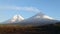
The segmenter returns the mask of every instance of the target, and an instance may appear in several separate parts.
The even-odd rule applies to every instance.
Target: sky
[[[60,20],[60,0],[0,0],[0,22],[2,22],[11,18],[18,13],[19,14],[25,18],[26,19],[31,17],[40,12],[41,12],[53,18]]]

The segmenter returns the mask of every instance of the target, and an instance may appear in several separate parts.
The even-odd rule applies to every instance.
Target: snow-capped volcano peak
[[[21,21],[25,19],[20,15],[16,14],[18,15],[15,15],[10,19],[4,22],[9,23],[16,23]]]
[[[33,17],[40,18],[51,19],[55,19],[53,18],[48,16],[40,12],[40,13],[37,14]]]
[[[28,25],[37,26],[49,24],[53,24],[57,22],[59,22],[53,18],[50,17],[40,12],[40,13],[37,14],[25,20],[21,21],[22,22],[17,24],[19,24],[22,25],[20,24],[24,25]]]
[[[11,18],[15,20],[17,19],[20,20],[24,20],[24,18],[20,15],[16,15]]]
[[[25,19],[20,15],[16,15],[12,17],[11,21],[15,22],[13,21],[20,21]]]

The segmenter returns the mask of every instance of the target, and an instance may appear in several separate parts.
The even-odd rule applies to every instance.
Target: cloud
[[[16,6],[0,6],[0,10],[20,10],[18,11],[22,10],[27,11],[39,12],[40,12],[40,10],[34,7],[22,7],[18,6],[20,7]]]

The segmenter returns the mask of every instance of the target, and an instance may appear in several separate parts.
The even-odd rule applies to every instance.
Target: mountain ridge
[[[7,24],[16,24],[25,25],[29,26],[28,25],[36,26],[40,25],[53,24],[59,21],[57,20],[55,20],[55,19],[44,14],[40,12],[41,13],[38,13],[35,15],[27,19],[25,19],[21,16],[19,15],[15,15],[12,19],[13,22],[12,22],[8,20],[12,20],[11,19],[7,20],[4,24],[6,23]],[[20,22],[20,20],[21,20],[21,21]]]
[[[17,14],[15,15],[10,19],[9,19],[2,23],[9,23],[7,24],[11,23],[14,23],[19,22],[25,19],[21,16],[22,15]]]
[[[46,18],[46,15],[42,13],[39,13],[27,19],[23,20],[22,21],[18,23],[18,24],[22,25],[20,24],[25,25],[31,25],[35,26],[36,24],[36,26],[41,25],[52,24],[58,22],[58,20],[55,20],[55,19],[48,16]]]

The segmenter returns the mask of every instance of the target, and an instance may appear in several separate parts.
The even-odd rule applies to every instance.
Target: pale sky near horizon
[[[18,11],[18,14],[22,15],[25,19],[29,18],[29,17],[33,16],[38,13],[41,12],[53,18],[60,20],[60,0],[0,0],[0,22],[4,21],[9,19],[16,14],[17,14]]]

